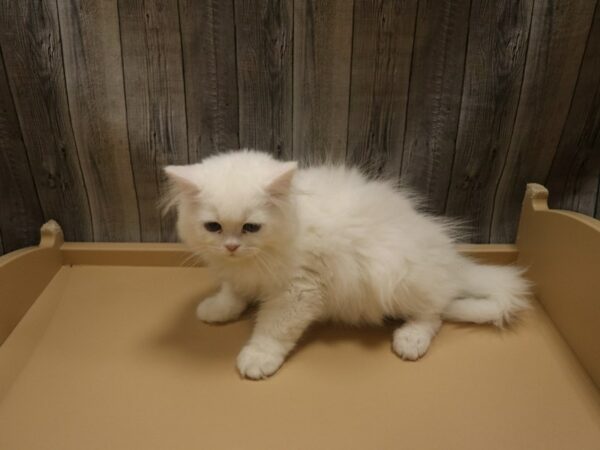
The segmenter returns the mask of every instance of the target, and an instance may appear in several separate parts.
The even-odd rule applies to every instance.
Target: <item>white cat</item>
[[[281,162],[262,152],[243,150],[208,157],[201,164],[165,167],[172,184],[170,203],[178,208],[178,231],[182,240],[215,270],[222,283],[219,291],[199,304],[196,315],[205,322],[222,322],[237,319],[249,303],[257,300],[260,304],[252,337],[238,356],[237,365],[242,376],[258,379],[271,375],[279,368],[306,328],[315,321],[335,320],[353,324],[365,323],[380,324],[385,317],[403,318],[406,322],[393,333],[393,349],[403,359],[416,360],[426,352],[443,319],[502,325],[527,306],[528,285],[517,268],[480,265],[458,254],[445,222],[417,212],[408,197],[387,181],[370,180],[354,169],[330,166],[298,169],[296,162]]]

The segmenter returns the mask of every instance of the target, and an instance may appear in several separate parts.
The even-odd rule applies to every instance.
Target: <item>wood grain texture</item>
[[[162,217],[157,202],[166,187],[166,181],[161,168],[170,164],[186,164],[188,159],[184,85],[177,0],[120,0],[118,4],[121,32],[129,141],[141,221],[141,241],[173,241],[175,237],[174,215]]]
[[[45,217],[55,219],[61,224],[66,238],[70,240],[88,240],[92,238],[92,227],[87,194],[79,163],[78,152],[72,131],[65,84],[59,27],[55,0],[44,0],[37,2],[17,2],[5,0],[1,2],[0,17],[0,44],[4,49],[5,64],[13,91],[16,109],[22,129],[24,141]]]
[[[384,171],[397,176],[401,166],[412,55],[415,24],[417,12],[417,0],[398,1],[394,0],[355,0],[354,15],[349,117],[348,128],[347,159],[350,163],[368,167],[379,174]]]
[[[594,17],[571,105],[558,147],[545,185],[550,191],[550,207],[571,210],[593,216],[596,208],[600,178],[600,16],[600,9],[597,5]]]
[[[58,1],[65,70],[70,110],[74,133],[87,186],[92,216],[95,240],[118,241],[140,241],[140,222],[129,152],[128,142],[118,17],[116,1],[94,2],[83,0]]]
[[[4,65],[3,52],[0,51],[0,206],[0,231],[2,235],[2,251],[8,252],[23,247],[34,244],[39,236],[39,229],[44,220],[33,178],[22,137]]]
[[[235,42],[235,29],[233,0],[179,0],[184,66],[188,131],[188,145],[190,162],[195,162],[213,153],[225,150],[239,148],[239,123]]]
[[[599,181],[597,193],[597,199],[594,217],[598,219],[600,219],[600,181]]]
[[[443,215],[450,181],[452,161],[454,154],[461,100],[471,0],[420,0],[416,25],[407,116],[407,122],[400,178],[401,182],[421,194],[429,211]]]
[[[472,227],[464,239],[473,242],[512,242],[525,182],[545,182],[550,189],[552,206],[600,216],[600,0],[280,0],[0,0],[0,53],[7,68],[0,70],[0,123],[0,235],[5,252],[37,241],[41,222],[51,217],[60,221],[68,240],[167,241],[174,239],[174,217],[161,218],[155,204],[165,186],[160,166],[195,162],[213,153],[243,146],[262,148],[284,159],[295,158],[303,164],[333,161],[364,165],[373,171],[394,176],[421,194],[429,211],[458,217]]]
[[[600,219],[600,181],[599,181],[597,193],[597,197],[596,206],[594,217],[598,219]]]
[[[345,161],[347,140],[352,37],[353,0],[307,0],[294,2],[294,121],[293,138],[294,158],[305,163],[327,160]]]
[[[270,152],[280,158],[291,159],[292,153],[293,87],[292,83],[293,69],[293,0],[235,0],[235,9],[238,89],[239,93],[239,125],[240,147],[256,148]]]
[[[542,182],[546,180],[568,112],[594,11],[595,1],[585,0],[560,0],[535,3],[521,97],[510,146],[494,200],[490,236],[491,242],[511,242],[515,239],[517,223],[514,219],[518,214],[527,182]]]
[[[451,180],[446,206],[446,214],[467,220],[472,229],[464,235],[466,239],[473,242],[488,242],[495,188],[509,146],[516,113],[524,69],[530,20],[532,12],[533,0],[523,1],[513,0],[501,2],[489,2],[481,0],[473,0],[472,4],[462,99],[455,154],[453,162]]]

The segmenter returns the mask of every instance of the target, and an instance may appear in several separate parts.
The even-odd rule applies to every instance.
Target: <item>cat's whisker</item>
[[[284,278],[281,270],[280,270],[283,266],[281,262],[274,267],[274,262],[272,259],[268,258],[266,254],[259,249],[258,248],[259,252],[258,251],[257,256],[265,267],[266,269],[273,279],[280,283],[284,281]]]
[[[180,267],[193,267],[197,264],[202,263],[202,257],[199,249],[192,248],[191,250],[190,248],[190,253],[184,260],[179,263]]]
[[[193,253],[190,253],[185,259],[180,262],[179,266],[182,267],[189,267],[188,263],[196,257],[197,256]]]
[[[256,254],[256,259],[259,263],[261,266],[267,273],[269,275],[273,278],[279,281],[280,281],[281,277],[277,275],[269,264],[266,258],[260,253],[260,252]]]

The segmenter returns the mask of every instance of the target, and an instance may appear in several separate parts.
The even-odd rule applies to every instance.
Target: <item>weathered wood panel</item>
[[[245,146],[261,148],[283,158],[295,158],[302,162],[345,161],[399,177],[402,183],[422,194],[430,211],[458,217],[472,226],[465,240],[512,242],[523,188],[528,181],[546,182],[551,191],[551,205],[600,216],[600,14],[597,0],[319,0],[22,0],[0,0],[0,53],[6,66],[0,72],[0,223],[0,252],[37,242],[41,221],[52,217],[62,223],[67,239],[95,240],[162,241],[174,238],[173,217],[161,218],[155,205],[164,183],[160,169],[165,164],[193,162],[215,152]]]
[[[39,229],[44,219],[34,184],[15,109],[4,66],[3,52],[0,52],[0,206],[0,231],[2,235],[2,251],[11,251],[35,243],[39,234]]]
[[[174,216],[161,217],[157,202],[166,187],[162,167],[171,164],[187,164],[188,159],[184,85],[178,9],[177,0],[157,0],[152,2],[141,0],[120,0],[118,4],[121,32],[128,128],[131,157],[139,206],[142,241],[174,241]]]
[[[594,217],[600,219],[600,181],[599,181],[597,193],[597,200],[595,212]]]
[[[522,1],[514,0],[499,2],[489,2],[481,0],[473,0],[471,14],[463,92],[456,147],[445,213],[451,216],[467,219],[472,227],[466,238],[475,242],[488,242],[495,190],[510,143],[524,70],[529,29],[532,12],[533,0]]]
[[[355,0],[350,93],[351,93],[348,127],[347,160],[352,163],[368,167],[377,172],[386,172],[398,176],[401,166],[414,33],[417,10],[417,0],[400,1],[392,0]]]
[[[550,207],[572,210],[594,216],[600,179],[600,10],[597,5],[587,45],[582,62],[574,95],[568,115],[546,184],[550,192]]]
[[[54,0],[45,0],[37,2],[17,2],[4,0],[1,4],[0,15],[0,43],[5,50],[4,55],[6,67],[14,93],[15,104],[42,208],[46,217],[55,219],[60,222],[67,240],[92,240],[92,229],[89,205],[72,130],[65,83],[56,4]]]
[[[237,51],[237,71],[239,95],[239,124],[240,146],[265,150],[279,157],[287,159],[292,157],[293,73],[293,0],[235,0],[236,43]]]
[[[234,15],[233,0],[179,0],[185,78],[188,133],[188,145],[190,161],[194,162],[212,153],[239,147],[239,129]]]
[[[494,200],[490,235],[492,242],[507,242],[515,239],[517,224],[514,218],[518,215],[527,182],[542,182],[546,180],[567,115],[593,16],[595,1],[585,0],[562,0],[558,2],[535,2],[523,86],[510,146]]]
[[[306,162],[316,162],[324,160],[344,161],[346,156],[346,146],[347,142],[352,36],[353,0],[307,0],[294,2],[294,114],[293,147],[294,158]]]
[[[420,0],[416,25],[407,117],[407,122],[400,180],[421,194],[431,212],[443,214],[450,181],[452,162],[455,148],[461,100],[471,0]]]
[[[95,239],[111,241],[138,241],[140,237],[139,215],[128,145],[119,27],[116,1],[90,2],[83,0],[58,1],[66,79],[73,129],[88,190]]]

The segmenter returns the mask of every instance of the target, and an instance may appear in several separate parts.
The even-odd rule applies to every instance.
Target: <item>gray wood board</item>
[[[7,73],[14,92],[14,101],[37,190],[45,216],[56,220],[60,223],[67,240],[91,240],[93,232],[87,193],[80,166],[78,151],[73,135],[64,72],[57,8],[54,0],[43,0],[38,2],[27,2],[5,1],[1,3],[0,16],[0,44],[3,48]]]
[[[353,4],[353,0],[307,0],[294,2],[294,100],[293,149],[294,158],[305,164],[327,161],[344,161],[346,156],[350,86]]]
[[[571,105],[558,147],[547,179],[545,183],[550,192],[550,207],[571,210],[593,216],[595,212],[598,195],[598,184],[600,180],[600,17],[600,9],[597,5],[594,17]]]
[[[348,129],[347,159],[350,163],[365,167],[373,172],[399,176],[402,157],[415,25],[417,14],[417,0],[399,2],[392,0],[355,0],[350,95],[350,105]]]
[[[465,220],[471,229],[465,233],[465,239],[474,242],[488,242],[495,190],[509,146],[517,109],[525,65],[529,25],[531,21],[533,0],[523,1],[514,0],[499,2],[488,2],[480,0],[473,0],[472,4],[462,99],[455,154],[453,159],[451,180],[445,209],[448,215]]]
[[[0,195],[0,230],[2,234],[3,250],[7,252],[23,247],[34,244],[39,237],[39,229],[44,220],[33,178],[23,141],[2,57],[3,52],[0,52]]]
[[[188,145],[190,162],[195,162],[215,152],[239,148],[239,127],[235,41],[235,27],[233,5],[233,0],[179,0],[183,52],[188,132]]]
[[[519,213],[527,182],[544,182],[547,178],[568,112],[593,15],[595,1],[585,0],[562,0],[558,2],[535,2],[523,84],[516,118],[509,149],[493,202],[493,214],[489,239],[493,242],[510,242],[515,240],[517,223],[514,219]]]
[[[428,211],[443,215],[451,176],[451,169],[455,148],[462,93],[467,40],[469,26],[470,0],[420,0],[416,26],[407,116],[407,121],[400,178],[402,183],[420,194]]]
[[[67,88],[74,134],[88,191],[95,239],[101,241],[140,241],[140,222],[128,142],[118,15],[116,2],[86,2],[82,0],[74,0],[67,2],[58,2]]]
[[[293,0],[261,0],[257,1],[235,0],[236,45],[237,51],[237,72],[239,99],[239,124],[240,146],[268,151],[279,158],[290,159],[292,154],[293,86]]]
[[[166,192],[166,179],[161,169],[168,164],[188,164],[188,155],[185,104],[185,93],[177,0],[157,0],[150,2],[142,0],[120,0],[118,4],[121,34],[128,128],[131,157],[139,206],[142,241],[171,241],[175,239],[174,214],[162,217],[157,200]]]

